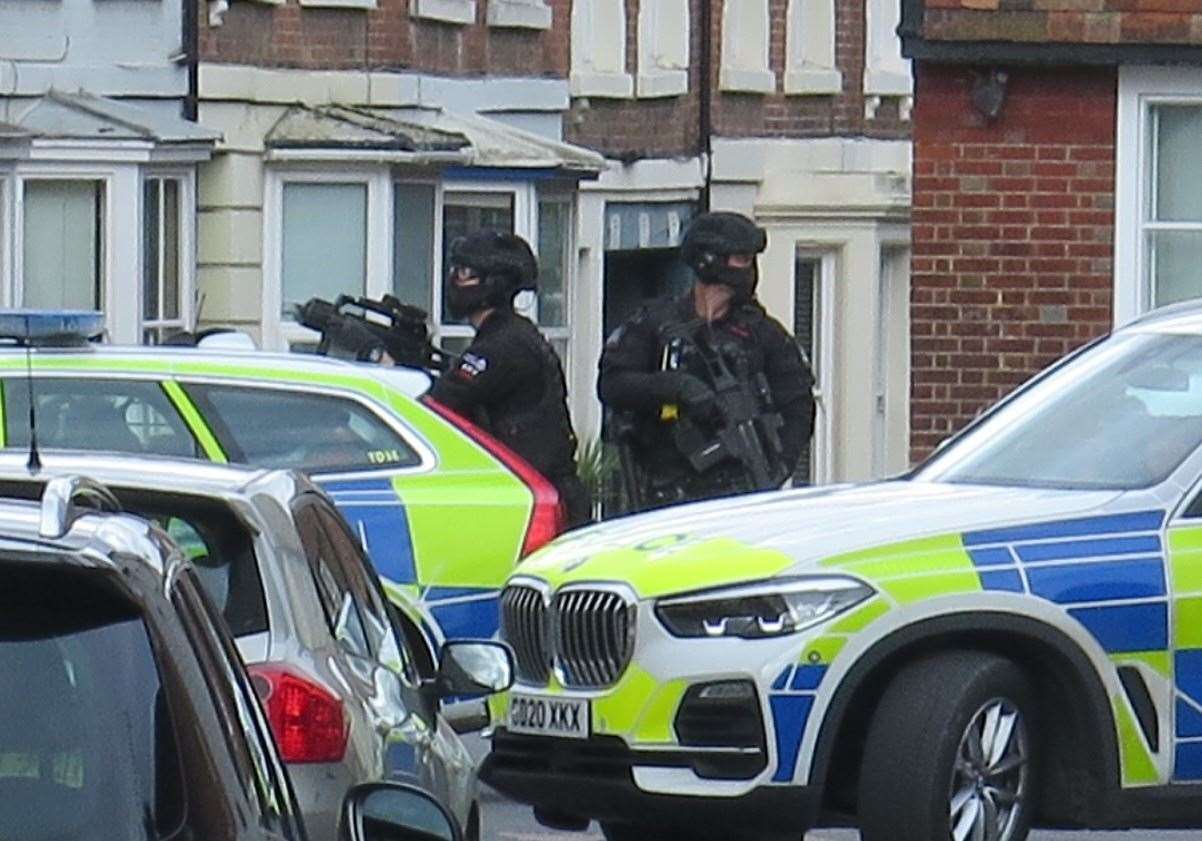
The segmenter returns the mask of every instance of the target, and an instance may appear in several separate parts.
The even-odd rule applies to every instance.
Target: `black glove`
[[[686,413],[695,419],[707,419],[716,414],[717,408],[716,395],[712,388],[699,378],[693,375],[682,372],[673,372],[675,379],[673,385],[675,398]]]

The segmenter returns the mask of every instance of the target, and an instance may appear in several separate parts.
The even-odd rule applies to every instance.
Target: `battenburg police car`
[[[498,589],[517,561],[562,531],[562,516],[554,487],[520,458],[466,420],[421,398],[431,380],[424,371],[352,363],[317,356],[179,347],[114,347],[86,341],[103,327],[99,312],[0,312],[0,368],[0,447],[28,449],[31,396],[39,445],[45,448],[94,450],[207,459],[214,462],[301,469],[312,475],[330,494],[367,549],[391,597],[412,624],[406,629],[435,647],[448,638],[488,638],[496,632]]]
[[[517,652],[519,683],[494,705],[499,725],[481,777],[527,804],[548,824],[573,827],[598,818],[609,839],[791,837],[816,824],[857,822],[866,841],[1021,840],[1033,824],[1093,827],[1202,824],[1202,306],[1153,314],[1070,357],[1013,394],[907,477],[868,485],[817,488],[705,503],[630,518],[568,535],[523,563],[502,594],[502,633]]]

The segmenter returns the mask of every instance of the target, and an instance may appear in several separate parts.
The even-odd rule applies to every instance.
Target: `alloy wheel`
[[[970,720],[961,738],[952,774],[949,795],[949,828],[952,841],[1010,841],[1025,805],[1029,773],[1029,751],[1027,727],[1019,708],[1006,698],[995,698],[982,705]]]

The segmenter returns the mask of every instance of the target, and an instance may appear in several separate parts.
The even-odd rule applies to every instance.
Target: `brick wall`
[[[535,76],[566,77],[568,65],[568,32],[570,0],[548,0],[553,10],[553,26],[547,30],[497,28],[484,25],[487,0],[477,0],[477,23],[467,26],[410,18],[407,0],[378,0],[375,10],[303,7],[293,1],[279,6],[237,1],[231,4],[220,27],[210,27],[203,7],[200,16],[200,52],[202,61],[313,69],[405,69],[457,76]]]
[[[931,41],[998,41],[1040,43],[1118,44],[1202,44],[1202,8],[1196,0],[1038,0],[925,0],[920,36]]]
[[[770,65],[778,77],[778,93],[768,95],[720,92],[718,88],[723,0],[712,0],[712,118],[716,137],[792,137],[865,136],[879,138],[908,138],[911,123],[899,120],[898,100],[886,100],[871,121],[864,118],[863,73],[864,33],[864,0],[836,0],[836,60],[843,74],[843,93],[837,96],[786,96],[781,92],[786,64],[786,16],[788,0],[770,0]],[[687,95],[663,99],[625,100],[589,98],[588,109],[577,108],[565,124],[565,139],[600,150],[611,157],[631,159],[695,154],[698,148],[701,1],[691,0],[690,85]],[[637,20],[639,0],[627,0],[627,69],[632,74],[637,72]]]
[[[914,120],[911,321],[911,456],[916,462],[985,407],[1065,353],[1109,329],[1111,323],[1115,136],[1117,75],[1113,68],[1009,69],[1007,97],[1000,118],[989,124],[970,107],[969,95],[975,72],[968,68],[923,63],[917,66]]]

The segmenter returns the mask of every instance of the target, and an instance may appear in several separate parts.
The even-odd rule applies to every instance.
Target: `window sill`
[[[463,25],[469,25],[475,23],[476,17],[476,9],[474,0],[411,0],[410,7],[410,17]]]
[[[864,76],[864,93],[871,95],[890,96],[910,96],[913,90],[911,74],[902,72],[867,69]]]
[[[784,80],[784,93],[794,95],[834,95],[842,92],[842,75],[840,71],[832,69],[813,68],[786,72]]]
[[[769,70],[754,70],[723,67],[720,72],[719,83],[720,90],[730,92],[736,92],[768,94],[775,92],[776,86],[776,74]]]
[[[570,93],[574,96],[585,96],[601,98],[618,98],[623,99],[632,97],[634,85],[632,75],[625,73],[573,73],[570,78]]]
[[[637,78],[637,97],[642,98],[650,98],[680,96],[688,92],[688,72],[684,70],[656,70],[648,73],[640,73]]]
[[[506,28],[549,29],[552,24],[552,9],[546,5],[545,0],[489,0],[486,15],[486,21],[489,27]]]

